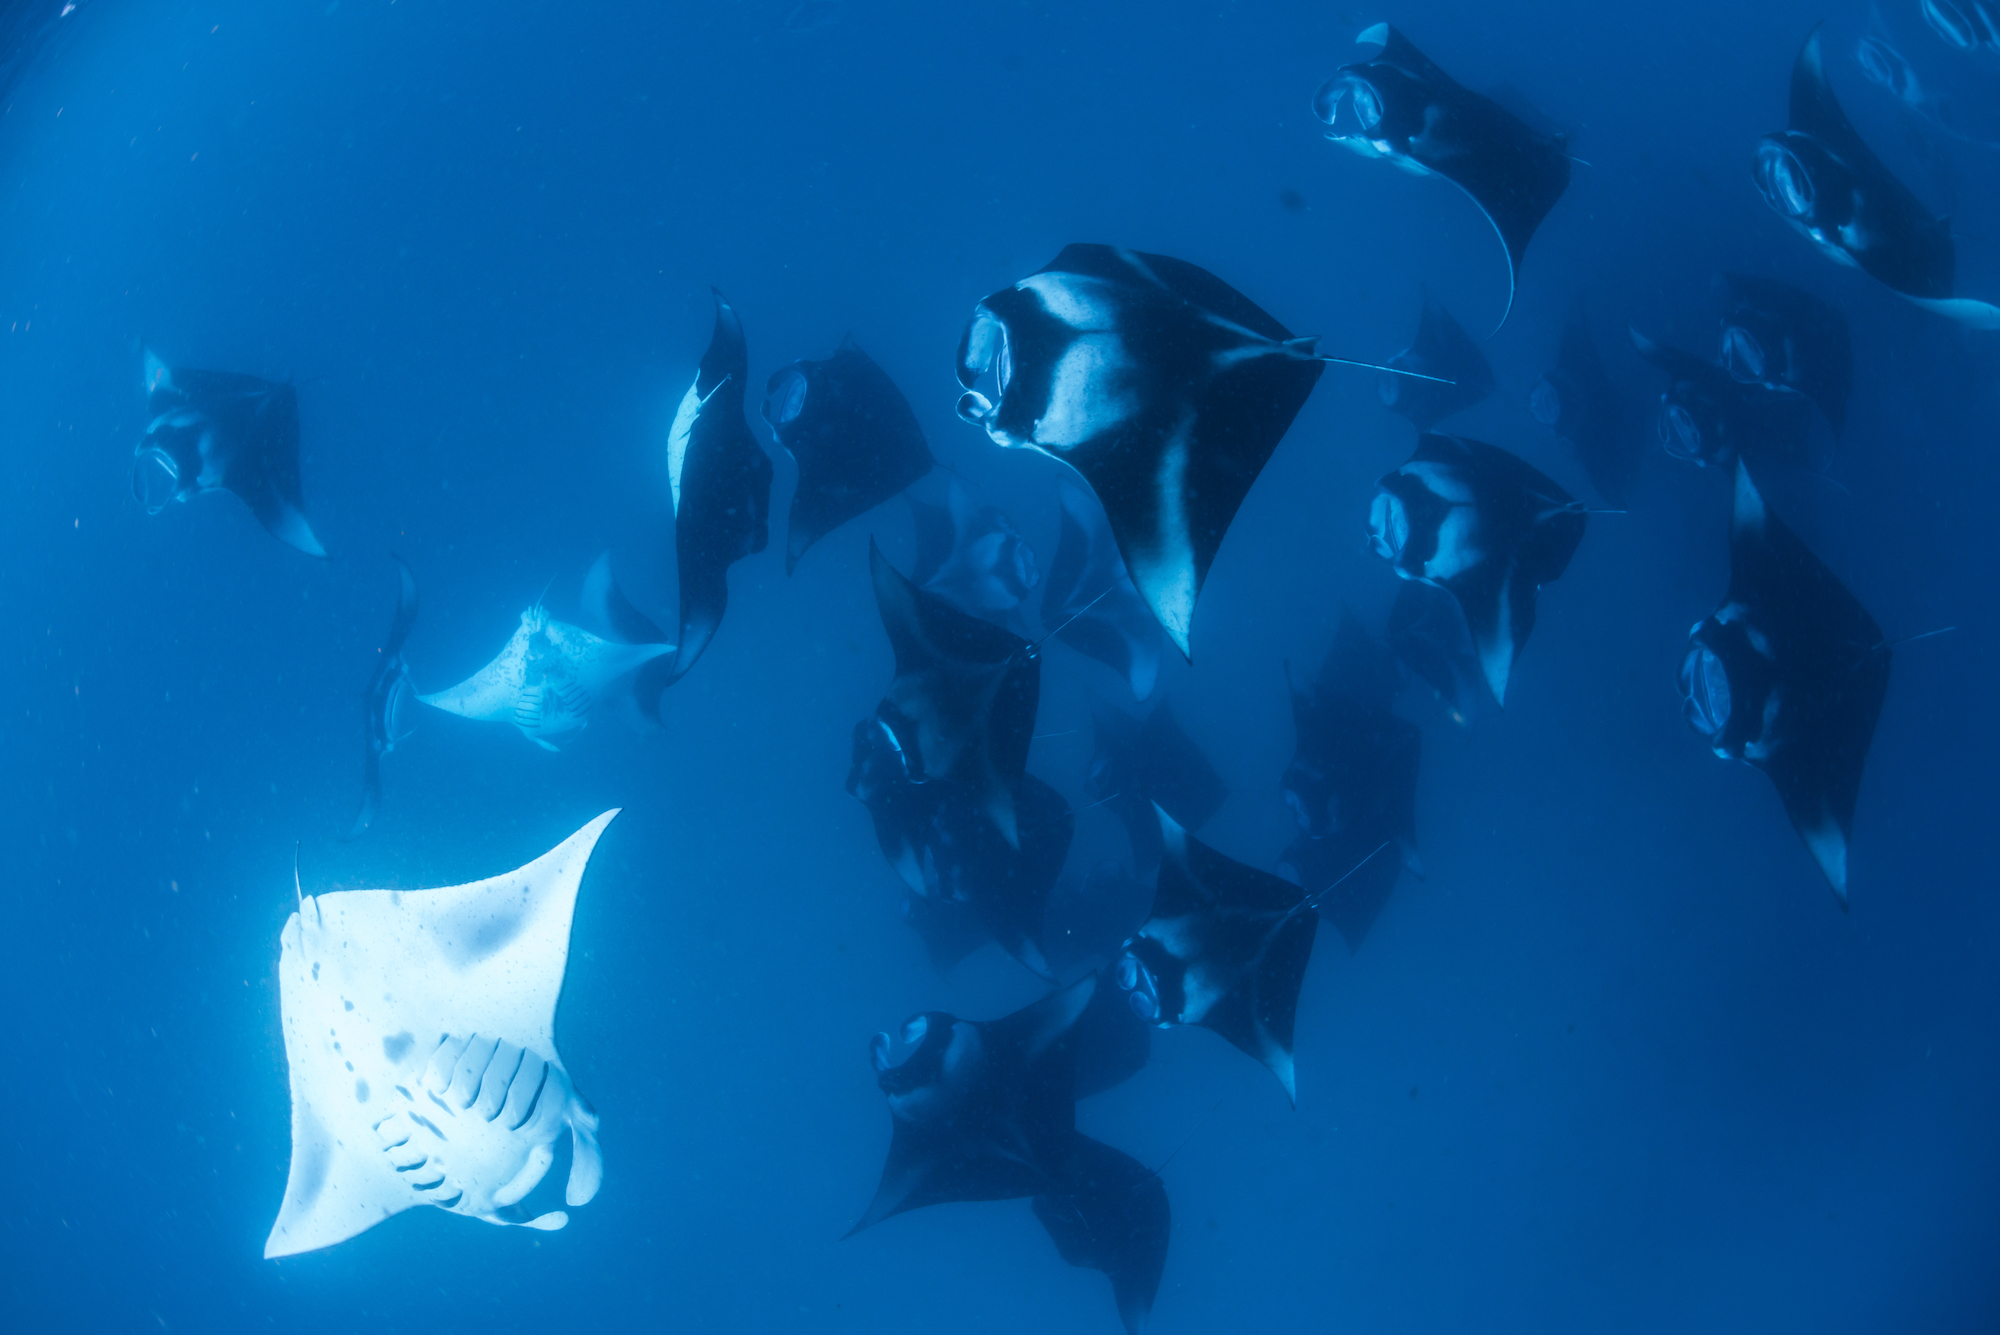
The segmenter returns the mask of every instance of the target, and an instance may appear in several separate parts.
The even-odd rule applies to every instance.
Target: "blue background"
[[[425,601],[407,656],[427,691],[484,663],[544,584],[559,616],[601,548],[644,607],[674,605],[664,432],[707,337],[712,282],[745,318],[753,381],[852,332],[907,391],[937,454],[1006,508],[1049,562],[1056,464],[998,450],[952,415],[951,351],[974,301],[1086,239],[1199,262],[1335,354],[1383,359],[1408,342],[1426,283],[1478,334],[1504,300],[1498,243],[1464,198],[1325,144],[1308,102],[1364,25],[1386,17],[1469,86],[1511,85],[1570,133],[1584,166],[1529,250],[1516,313],[1489,346],[1501,391],[1451,428],[1507,446],[1587,495],[1580,467],[1524,406],[1580,291],[1621,383],[1657,394],[1621,328],[1708,348],[1718,267],[1799,281],[1850,314],[1860,371],[1837,482],[1788,498],[1790,519],[1894,636],[1960,626],[1900,652],[1860,802],[1850,912],[1840,913],[1762,775],[1714,759],[1680,720],[1673,682],[1685,636],[1726,583],[1727,482],[1649,450],[1630,516],[1600,516],[1542,612],[1507,701],[1461,731],[1414,690],[1402,706],[1426,731],[1418,820],[1428,880],[1406,880],[1358,954],[1323,931],[1300,1006],[1296,1111],[1269,1075],[1205,1031],[1162,1033],[1141,1076],[1079,1108],[1083,1129],[1165,1170],[1175,1224],[1154,1330],[1964,1332],[2000,1325],[2000,974],[1992,860],[2000,338],[1967,334],[1818,256],[1758,200],[1748,169],[1756,136],[1783,125],[1789,65],[1821,8],[1803,3],[1405,3],[1385,13],[1317,4],[842,1],[802,32],[787,0],[658,5],[445,0],[93,4],[10,90],[0,136],[0,820],[0,980],[11,1145],[0,1225],[0,1325],[23,1330],[459,1331],[509,1329],[1116,1331],[1104,1279],[1063,1265],[1023,1202],[937,1207],[839,1241],[870,1197],[890,1130],[865,1041],[920,1008],[987,1018],[1033,998],[1034,980],[990,948],[941,980],[897,915],[897,883],[843,784],[851,726],[879,697],[892,667],[864,571],[871,531],[908,567],[908,519],[893,505],[831,535],[785,579],[781,542],[737,569],[725,627],[651,735],[607,717],[556,756],[505,730],[432,714],[386,764],[383,815],[361,842],[340,843],[359,788],[358,696],[391,609],[390,550],[411,562]],[[581,896],[558,1036],[577,1085],[602,1112],[606,1188],[555,1235],[413,1211],[325,1253],[259,1260],[286,1179],[288,1107],[274,973],[297,841],[305,889],[451,884],[511,869],[618,804]],[[1282,663],[1316,663],[1345,599],[1379,626],[1395,581],[1362,541],[1372,483],[1412,446],[1365,372],[1331,369],[1251,494],[1213,568],[1194,624],[1195,665],[1168,664],[1161,686],[1233,790],[1207,842],[1269,868],[1292,829],[1276,784],[1293,745]],[[172,361],[297,380],[307,503],[329,562],[282,548],[227,496],[147,516],[129,496],[143,338]],[[2000,298],[1999,154],[1931,135],[1860,77],[1850,54],[1866,13],[1849,2],[1827,30],[1835,87],[1885,159],[1961,230],[1960,292]],[[1052,646],[1040,729],[1082,729],[1112,674]],[[1037,741],[1031,768],[1080,803],[1086,731]],[[1100,810],[1081,816],[1075,866],[1121,846]],[[1911,59],[1945,49],[1895,0]]]

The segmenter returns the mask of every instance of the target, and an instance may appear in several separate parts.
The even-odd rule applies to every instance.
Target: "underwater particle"
[[[1281,207],[1287,211],[1295,213],[1304,213],[1309,207],[1305,196],[1295,188],[1284,188],[1279,192],[1278,201]]]

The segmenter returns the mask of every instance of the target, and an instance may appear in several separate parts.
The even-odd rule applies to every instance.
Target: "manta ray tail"
[[[1301,360],[1353,367],[1456,387],[1456,381],[1403,368],[1366,361],[1339,357],[1317,353],[1316,348],[1320,336],[1314,335],[1286,340],[1282,345],[1287,354]]]

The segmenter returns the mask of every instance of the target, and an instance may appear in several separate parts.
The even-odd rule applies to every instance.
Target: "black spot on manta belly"
[[[357,1102],[365,1104],[369,1100],[370,1094],[369,1086],[365,1079],[357,1079],[355,1086],[355,1095]]]
[[[397,1034],[383,1037],[382,1043],[385,1056],[392,1064],[400,1064],[412,1047],[414,1040],[413,1035],[406,1030]]]

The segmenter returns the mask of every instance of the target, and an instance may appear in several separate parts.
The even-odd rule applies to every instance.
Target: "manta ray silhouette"
[[[1746,467],[1737,465],[1729,585],[1723,604],[1692,629],[1680,679],[1687,720],[1720,757],[1744,761],[1770,776],[1794,825],[1845,909],[1848,898],[1848,848],[1864,765],[1888,687],[1892,654],[1877,623],[1835,576],[1766,505]]]
[[[612,682],[654,660],[675,653],[675,647],[625,599],[608,577],[608,557],[601,557],[586,584],[586,602],[596,602],[598,623],[623,638],[611,639],[551,617],[540,601],[521,613],[519,625],[496,657],[471,677],[448,689],[418,697],[427,705],[474,720],[511,723],[530,740],[546,750],[558,750],[553,739],[584,728],[597,701],[602,699]],[[640,691],[642,709],[648,692]]]
[[[1567,189],[1571,163],[1562,137],[1540,133],[1495,101],[1458,84],[1397,29],[1380,22],[1358,33],[1357,44],[1379,48],[1371,59],[1343,66],[1315,92],[1313,111],[1329,127],[1325,137],[1369,158],[1383,159],[1416,175],[1437,175],[1457,186],[1479,207],[1501,239],[1509,261],[1508,299],[1500,323],[1511,313],[1525,251],[1534,232]]]
[[[1817,25],[1798,53],[1790,80],[1788,129],[1762,136],[1752,168],[1757,186],[1770,208],[1836,262],[1857,267],[1919,306],[1982,330],[2000,329],[2000,306],[1955,295],[1955,245],[1948,220],[1931,214],[1866,144],[1840,105],[1826,77]]]
[[[299,463],[299,420],[295,388],[242,374],[169,367],[150,350],[145,353],[145,383],[151,420],[134,453],[133,492],[151,515],[201,493],[223,490],[236,494],[273,536],[311,557],[327,555],[304,516]]]

